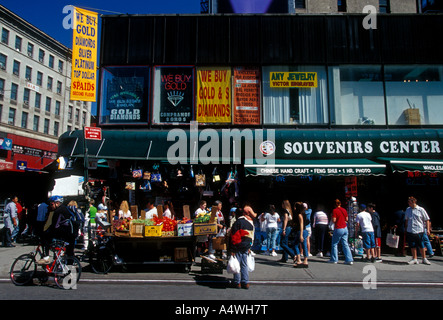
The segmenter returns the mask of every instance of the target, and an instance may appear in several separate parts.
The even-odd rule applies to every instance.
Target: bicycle
[[[112,268],[114,264],[118,265],[122,263],[116,255],[113,242],[113,237],[107,233],[104,229],[99,227],[92,233],[92,237],[89,241],[87,250],[85,254],[94,273],[99,274],[107,274]]]
[[[53,261],[47,264],[41,265],[44,271],[45,278],[40,278],[40,280],[44,279],[46,280],[49,276],[53,276],[57,287],[64,289],[75,289],[81,274],[81,265],[79,261],[76,257],[70,257],[66,256],[66,247],[68,243],[60,240],[56,240],[50,244],[50,250],[52,253]],[[18,286],[28,285],[32,282],[37,271],[37,257],[43,258],[43,253],[41,247],[41,243],[39,243],[36,248],[36,249],[29,253],[21,255],[15,259],[10,269],[10,278],[13,283]]]

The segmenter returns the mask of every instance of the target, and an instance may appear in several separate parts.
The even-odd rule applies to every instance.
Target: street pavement
[[[250,284],[275,285],[351,285],[361,286],[364,281],[376,280],[378,286],[420,286],[443,287],[443,257],[435,256],[429,259],[432,265],[407,265],[411,257],[397,257],[391,254],[382,254],[382,263],[373,263],[363,262],[360,257],[355,257],[354,265],[345,265],[342,259],[336,264],[327,263],[329,258],[309,257],[309,268],[294,268],[292,263],[282,263],[278,261],[282,255],[274,257],[258,253],[255,257],[256,265],[255,271],[250,273]],[[170,266],[148,265],[135,268],[131,267],[124,271],[119,268],[115,268],[105,275],[95,274],[89,268],[87,262],[82,262],[83,268],[80,282],[102,283],[128,283],[171,283],[192,284],[205,282],[224,283],[232,279],[232,275],[227,273],[225,268],[222,274],[202,274],[199,257],[189,273],[177,269]],[[34,245],[20,244],[13,248],[0,247],[0,282],[9,281],[9,269],[15,258],[34,249]]]

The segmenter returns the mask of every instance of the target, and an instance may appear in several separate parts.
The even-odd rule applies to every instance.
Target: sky
[[[37,1],[33,0],[1,0],[1,4],[16,14],[66,46],[72,49],[72,30],[66,30],[63,26],[63,21],[67,15],[63,10],[65,6],[71,5],[97,12],[104,15],[111,14],[192,14],[200,14],[200,0],[140,0],[138,1],[126,0],[41,0]],[[99,28],[101,27],[99,21]]]

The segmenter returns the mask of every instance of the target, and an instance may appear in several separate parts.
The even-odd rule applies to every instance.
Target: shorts
[[[363,247],[366,249],[370,249],[375,248],[375,243],[374,232],[364,232],[362,233],[363,237]]]
[[[377,248],[381,248],[381,238],[375,238],[375,247]]]
[[[424,233],[419,233],[417,234],[407,232],[407,238],[408,244],[410,248],[425,248],[424,239]]]

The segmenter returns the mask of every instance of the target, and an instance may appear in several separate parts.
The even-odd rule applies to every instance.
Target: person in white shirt
[[[361,203],[360,208],[361,212],[357,214],[356,222],[361,228],[363,239],[363,246],[366,251],[366,259],[375,262],[375,242],[374,231],[372,223],[372,218],[369,212],[366,211],[366,205],[362,204]]]
[[[120,206],[119,211],[119,219],[133,218],[132,217],[132,215],[130,209],[129,211],[129,206],[128,201],[124,200],[123,200]]]
[[[275,206],[273,205],[269,205],[269,210],[264,215],[263,214],[261,219],[262,221],[266,221],[267,243],[267,249],[266,254],[268,254],[272,256],[277,256],[277,253],[275,252],[276,244],[276,240],[278,233],[278,223],[280,222],[280,218],[279,214],[275,211]],[[268,251],[272,250],[272,252]]]
[[[316,243],[317,255],[319,257],[323,257],[324,245],[325,236],[328,230],[328,223],[329,223],[327,214],[322,210],[324,210],[324,206],[322,205],[318,205],[317,210],[318,210],[314,215],[313,223],[312,226],[314,229],[314,234]]]
[[[165,201],[164,204],[164,208],[163,217],[166,217],[170,219],[174,219],[174,212],[173,205],[171,201]]]
[[[425,209],[417,205],[417,199],[413,197],[409,197],[408,200],[409,207],[405,210],[405,222],[408,242],[411,249],[412,259],[408,264],[418,264],[417,257],[417,246],[420,251],[423,258],[422,263],[428,265],[431,263],[426,259],[425,252],[424,234],[430,235],[430,219]]]
[[[152,219],[155,217],[153,216],[158,217],[158,214],[157,209],[154,205],[154,201],[149,199],[146,205],[147,212],[146,213],[145,219]]]
[[[195,212],[194,214],[194,218],[195,218],[201,213],[206,213],[206,208],[207,204],[205,200],[201,200],[199,203],[199,207],[198,208]]]

